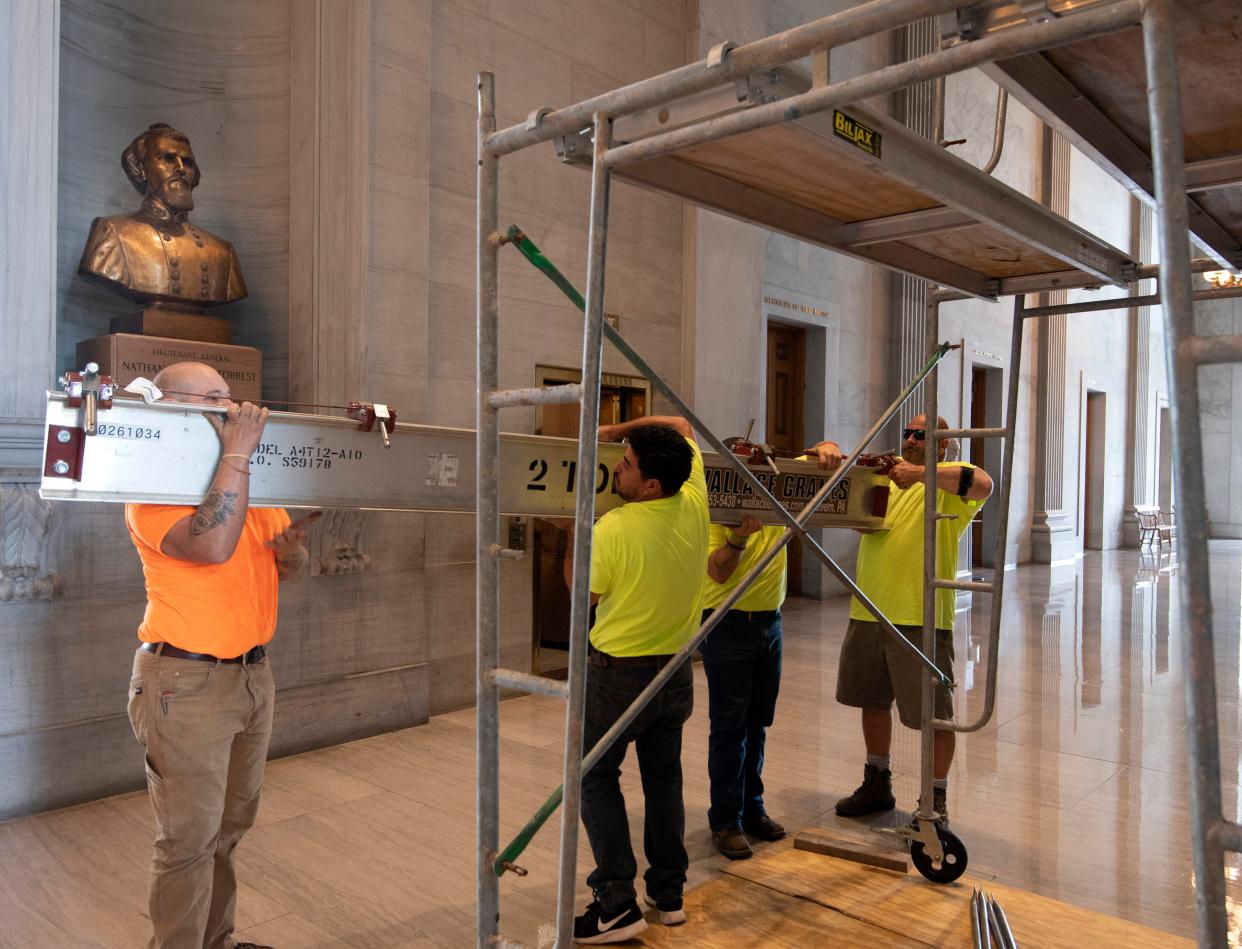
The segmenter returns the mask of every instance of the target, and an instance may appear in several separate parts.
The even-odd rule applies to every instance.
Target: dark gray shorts
[[[901,722],[909,728],[920,729],[922,718],[922,682],[925,666],[878,623],[851,619],[840,653],[836,694],[836,701],[847,706],[863,708],[890,708],[895,699]],[[934,661],[945,674],[952,674],[953,652],[952,631],[937,629]],[[953,715],[952,694],[943,686],[937,683],[934,695],[934,714],[937,719],[951,719]],[[919,646],[922,641],[922,626],[896,626],[908,639]]]

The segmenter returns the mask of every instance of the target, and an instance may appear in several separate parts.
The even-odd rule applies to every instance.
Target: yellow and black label
[[[878,158],[881,154],[881,136],[877,131],[866,126],[839,110],[834,110],[833,117],[834,133],[868,154]]]

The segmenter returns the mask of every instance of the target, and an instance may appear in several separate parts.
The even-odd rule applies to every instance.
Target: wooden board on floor
[[[838,941],[834,945],[905,945],[910,944],[939,947],[968,947],[972,944],[968,911],[973,886],[983,886],[1001,903],[1021,949],[1080,949],[1084,946],[1166,949],[1193,946],[1189,940],[990,881],[979,881],[967,875],[952,885],[931,884],[916,873],[904,874],[788,848],[726,866],[723,873],[746,883],[728,890],[731,896],[762,888],[792,900],[814,903],[842,918],[857,922],[869,936],[858,942]],[[700,946],[700,942],[652,942],[656,945]],[[718,885],[715,881],[698,889],[702,890]]]
[[[873,842],[866,842],[836,834],[820,828],[807,828],[795,835],[794,842],[795,849],[903,873],[908,872],[911,867],[908,849],[892,849],[891,845],[880,846]]]
[[[636,939],[622,944],[628,946],[697,949],[806,949],[810,947],[883,947],[894,949],[923,949],[925,943],[874,926],[814,902],[734,876],[722,876],[686,892],[687,924],[668,928],[655,922],[654,912],[648,914],[650,927]]]

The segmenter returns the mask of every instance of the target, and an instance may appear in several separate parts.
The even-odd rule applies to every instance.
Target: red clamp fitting
[[[67,405],[74,408],[81,407],[88,396],[93,393],[98,409],[111,409],[115,386],[110,375],[100,374],[98,364],[92,362],[87,364],[81,372],[66,372],[60,378],[59,382],[67,397]]]
[[[110,409],[115,388],[111,376],[100,374],[98,363],[88,362],[81,372],[67,372],[60,377],[60,384],[67,394],[67,405],[72,408],[83,407],[83,420],[82,429],[85,435],[92,436],[96,434],[97,426],[97,410],[102,409]]]
[[[390,435],[394,432],[397,418],[396,410],[384,404],[355,402],[351,402],[346,413],[348,417],[359,422],[359,430],[369,432],[376,428],[377,422],[385,447],[390,447]]]
[[[751,442],[740,436],[736,436],[724,440],[724,445],[735,455],[745,458],[750,465],[761,466],[765,465],[775,472],[779,474],[779,470],[776,465],[774,459],[775,449],[770,446]]]

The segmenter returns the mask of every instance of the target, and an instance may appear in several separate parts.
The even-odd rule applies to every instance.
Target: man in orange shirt
[[[302,532],[282,509],[249,509],[249,460],[261,437],[268,409],[230,401],[228,384],[213,368],[201,363],[177,363],[162,370],[153,381],[176,401],[227,407],[226,416],[205,415],[218,434],[222,453],[205,497],[198,506],[126,505],[126,524],[143,566],[148,601],[129,689],[128,714],[136,736],[145,749],[146,775],[157,828],[148,903],[154,934],[149,946],[161,949],[264,949],[233,938],[236,886],[233,862],[236,845],[255,819],[272,725],[274,685],[264,646],[271,639],[277,618],[277,582],[301,570],[307,559]]]

